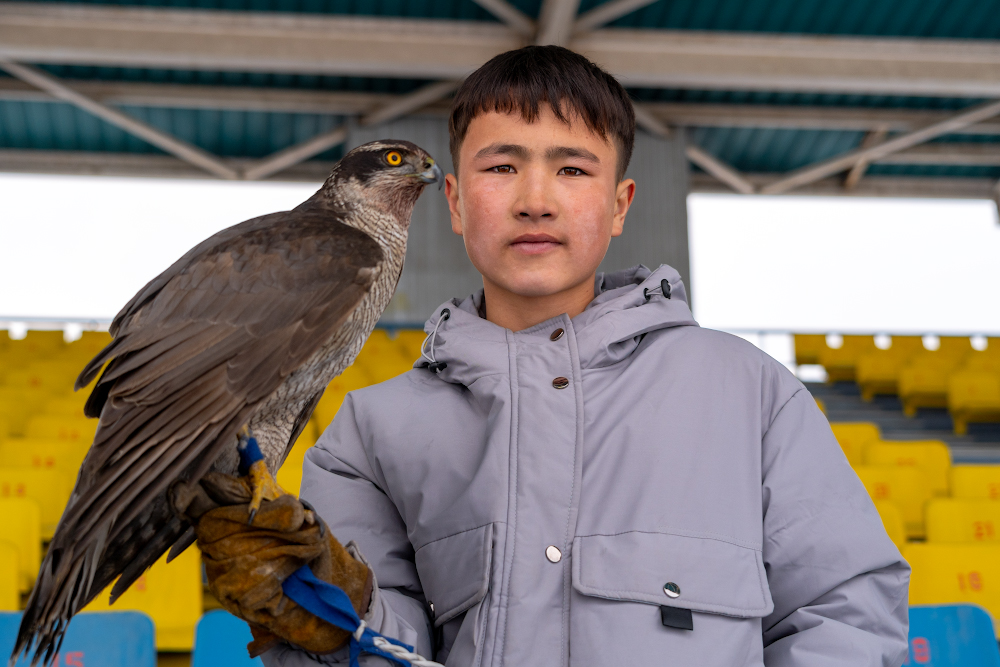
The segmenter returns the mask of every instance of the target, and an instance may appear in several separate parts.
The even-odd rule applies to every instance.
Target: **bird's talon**
[[[257,513],[257,509],[256,508],[252,508],[249,513],[249,517],[248,524],[252,526],[253,522],[254,519]]]

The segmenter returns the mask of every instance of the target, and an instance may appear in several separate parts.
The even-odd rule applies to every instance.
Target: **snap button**
[[[553,545],[551,545],[546,548],[545,553],[546,558],[552,563],[558,563],[561,559],[562,555],[560,549]]]
[[[552,386],[557,389],[563,389],[569,386],[569,379],[560,376],[555,378],[552,382]]]
[[[558,328],[551,333],[550,338],[551,341],[557,341],[563,337],[564,333],[564,329]]]
[[[667,582],[663,587],[664,593],[670,598],[675,599],[681,596],[681,591],[679,587],[676,583],[672,582]]]

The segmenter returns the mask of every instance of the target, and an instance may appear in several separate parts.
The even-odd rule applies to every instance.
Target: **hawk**
[[[49,663],[59,649],[70,618],[117,578],[111,594],[112,602],[169,548],[174,557],[195,540],[190,526],[170,509],[168,490],[175,481],[196,482],[211,470],[236,475],[238,467],[237,435],[249,428],[255,435],[271,474],[278,469],[309,418],[328,383],[353,362],[394,293],[403,265],[409,223],[416,200],[427,183],[443,183],[442,170],[426,152],[410,142],[385,140],[356,147],[337,163],[319,191],[293,210],[261,216],[230,227],[200,243],[140,290],[115,318],[110,328],[114,340],[84,368],[75,385],[79,390],[101,374],[84,408],[88,417],[99,417],[99,425],[28,601],[12,657],[34,650],[33,662]]]

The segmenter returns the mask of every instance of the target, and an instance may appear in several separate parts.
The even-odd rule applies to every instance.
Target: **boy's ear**
[[[459,198],[457,178],[454,174],[448,173],[445,178],[445,194],[449,207],[451,219],[451,224],[453,232],[461,236],[463,233],[461,215],[459,205]]]
[[[622,235],[626,215],[631,204],[634,198],[636,185],[634,180],[630,179],[624,179],[618,185],[616,190],[615,209],[612,228],[612,237],[616,237]]]

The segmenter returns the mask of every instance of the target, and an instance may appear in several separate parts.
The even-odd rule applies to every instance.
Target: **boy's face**
[[[472,120],[460,148],[458,175],[447,175],[445,192],[449,202],[453,230],[462,236],[471,261],[482,275],[488,288],[499,289],[525,298],[558,295],[591,280],[608,249],[611,237],[620,235],[635,190],[634,180],[616,181],[617,151],[613,143],[592,132],[578,116],[570,116],[570,125],[558,119],[548,105],[543,105],[535,122],[525,122],[519,114],[483,113]]]

